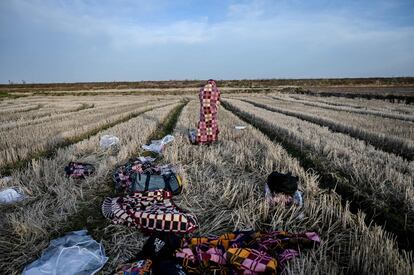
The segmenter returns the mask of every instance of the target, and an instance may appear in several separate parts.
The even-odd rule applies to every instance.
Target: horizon
[[[249,1],[214,1],[210,2],[182,0],[173,2],[161,0],[151,2],[126,0],[122,1],[104,1],[82,0],[71,1],[5,0],[0,3],[0,83],[63,83],[115,82],[159,81],[214,78],[226,80],[367,78],[414,77],[414,71],[414,2],[405,0],[389,1],[382,0],[361,2],[355,0],[344,3],[338,0],[288,1],[253,0]]]
[[[376,79],[380,80],[397,79],[407,79],[414,80],[414,76],[397,76],[393,77],[371,76],[366,77],[324,77],[302,78],[254,78],[232,79],[213,79],[218,82],[223,81],[307,81],[330,80],[372,80]],[[204,81],[207,79],[176,79],[154,80],[149,79],[147,80],[132,80],[128,81],[124,80],[114,81],[98,81],[64,82],[24,82],[26,83],[18,82],[4,83],[0,82],[0,85],[4,86],[13,85],[37,85],[60,84],[91,84],[98,83],[96,84],[113,83],[129,83],[152,82],[169,82],[180,81],[187,82],[200,81]]]

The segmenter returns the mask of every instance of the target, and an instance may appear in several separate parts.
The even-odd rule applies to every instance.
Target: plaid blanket
[[[110,198],[105,199],[102,206],[102,212],[104,216],[112,221],[112,223],[125,225],[131,227],[137,227],[145,231],[171,232],[179,234],[189,233],[198,228],[196,217],[190,213],[187,213],[177,207],[173,202],[171,192],[160,189],[160,190],[141,192],[136,192],[129,196]]]
[[[200,105],[200,119],[198,125],[196,140],[197,144],[205,144],[213,142],[217,140],[217,136],[219,132],[217,120],[218,106],[220,103],[220,92],[216,85],[215,80],[209,80],[205,86],[201,89],[199,93]]]
[[[184,239],[180,248],[177,250],[175,255],[188,274],[203,274],[207,273],[224,274],[257,274],[262,273],[271,274],[275,274],[277,270],[281,271],[286,261],[298,256],[301,248],[311,248],[320,242],[319,236],[315,232],[295,234],[284,231],[266,232],[238,232],[222,235],[218,237],[204,237]]]

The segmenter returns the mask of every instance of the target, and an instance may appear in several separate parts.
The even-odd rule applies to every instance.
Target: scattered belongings
[[[121,275],[150,274],[158,275],[178,274],[185,274],[183,267],[178,262],[174,255],[176,249],[180,248],[181,242],[181,238],[174,234],[157,232],[157,233],[151,235],[144,245],[142,250],[133,260],[128,263],[122,264],[117,267],[115,274]]]
[[[176,171],[175,167],[171,165],[166,165],[160,166],[153,163],[155,159],[147,157],[148,158],[140,157],[139,158],[131,159],[125,164],[116,168],[115,172],[113,174],[113,179],[117,191],[124,191],[127,193],[131,193],[139,191],[151,191],[159,189],[170,191],[175,195],[181,193],[182,187],[182,182],[181,178]]]
[[[181,247],[176,251],[175,256],[188,274],[275,274],[282,271],[284,266],[287,261],[298,256],[300,251],[304,248],[310,248],[320,243],[320,237],[314,232],[295,234],[284,231],[262,232],[251,232],[236,232],[222,235],[218,237],[209,237],[189,238],[183,241]]]
[[[100,147],[103,149],[108,149],[115,146],[119,144],[119,138],[113,135],[105,135],[101,137],[100,142]]]
[[[272,172],[268,177],[267,183],[265,185],[265,197],[268,202],[275,205],[280,205],[288,207],[294,205],[299,206],[299,207],[303,206],[303,198],[302,193],[298,189],[298,177],[294,177],[290,172],[286,174],[276,172]]]
[[[104,216],[115,224],[120,224],[132,227],[137,227],[144,231],[153,232],[159,231],[166,232],[171,232],[181,234],[191,233],[198,228],[198,223],[196,218],[193,214],[185,212],[174,204],[171,192],[160,189],[153,191],[136,192],[131,195],[120,197],[111,198],[107,197],[102,204],[102,212]]]
[[[100,243],[98,243],[88,235],[86,230],[81,230],[68,233],[64,236],[51,241],[49,247],[44,250],[40,258],[24,268],[23,275],[58,274],[94,274],[102,268],[109,258],[105,256],[104,246]]]
[[[160,154],[161,153],[162,153],[165,147],[165,145],[171,142],[175,139],[172,135],[167,135],[160,140],[152,140],[150,145],[142,145],[142,148],[147,151],[149,151]]]
[[[19,192],[17,187],[10,187],[0,191],[0,204],[10,204],[21,201],[26,197],[20,192]]]
[[[95,168],[92,164],[77,162],[70,162],[68,166],[65,167],[65,171],[67,176],[75,179],[83,179],[87,176],[89,176],[95,172]]]
[[[121,275],[152,274],[268,274],[275,274],[282,271],[287,261],[300,255],[301,249],[312,248],[320,243],[320,238],[315,232],[309,232],[296,234],[285,231],[259,232],[246,231],[229,233],[218,236],[183,238],[171,233],[155,233],[146,241],[141,252],[131,262],[117,266],[115,274]]]

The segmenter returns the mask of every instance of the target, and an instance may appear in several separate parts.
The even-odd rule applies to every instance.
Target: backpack
[[[290,172],[286,174],[276,172],[272,172],[268,177],[267,184],[269,188],[272,193],[281,193],[292,194],[296,192],[298,188],[298,177],[294,177]]]
[[[143,161],[138,158],[131,159],[125,164],[116,169],[113,175],[113,180],[115,184],[115,188],[119,191],[124,191],[128,193],[158,190],[159,189],[170,191],[175,195],[181,193],[182,189],[182,179],[175,171],[175,167],[168,165],[164,166],[160,166],[148,161]]]

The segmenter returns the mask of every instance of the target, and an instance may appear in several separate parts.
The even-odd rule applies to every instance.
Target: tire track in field
[[[101,208],[102,203],[105,197],[121,195],[116,193],[112,177],[112,171],[107,171],[109,172],[106,178],[102,180],[103,184],[100,186],[96,186],[96,190],[93,190],[83,198],[86,203],[81,203],[79,211],[74,215],[68,218],[67,226],[61,230],[60,234],[71,231],[77,230],[80,228],[86,228],[93,237],[98,240],[103,240],[109,242],[113,242],[113,235],[117,233],[110,230],[117,230],[117,228],[112,228],[107,219],[102,215]],[[179,116],[184,108],[188,104],[189,100],[185,100],[170,111],[166,118],[158,124],[157,130],[150,134],[146,141],[148,143],[155,139],[160,139],[166,135],[172,133],[176,125]],[[138,155],[143,150],[138,147],[135,154],[128,156]],[[135,230],[130,228],[124,228],[121,230]],[[120,165],[127,160],[123,160],[121,163],[116,164]],[[103,268],[109,268],[108,264]]]
[[[167,104],[152,106],[140,111],[130,113],[124,117],[122,117],[112,122],[110,122],[77,136],[69,138],[64,138],[64,140],[55,145],[48,149],[32,153],[28,157],[18,161],[14,163],[10,163],[0,167],[0,175],[5,176],[10,176],[14,170],[22,169],[28,165],[31,161],[36,160],[42,158],[49,158],[53,157],[56,153],[58,149],[64,148],[88,138],[102,131],[112,127],[120,123],[125,122],[155,108],[162,108],[172,103],[167,103]]]
[[[313,102],[295,98],[291,97],[292,99],[285,98],[273,96],[268,96],[269,98],[278,100],[282,100],[288,102],[299,103],[308,106],[315,107],[323,109],[332,110],[342,112],[346,112],[365,115],[370,115],[377,116],[385,118],[400,120],[405,121],[409,121],[414,122],[414,116],[410,115],[406,115],[393,113],[388,113],[375,110],[363,109],[361,107],[349,106],[345,106],[331,105],[330,103],[320,102]]]
[[[375,133],[341,123],[328,119],[304,113],[266,105],[249,100],[241,99],[243,101],[260,108],[298,118],[318,125],[324,127],[328,127],[332,131],[346,134],[354,138],[365,141],[367,143],[383,151],[400,156],[405,159],[410,161],[414,161],[414,148],[408,144],[403,140],[399,138],[393,138],[386,136],[382,136]]]
[[[222,106],[233,113],[241,119],[255,127],[271,139],[283,146],[290,155],[298,160],[302,167],[316,171],[320,178],[319,182],[321,188],[330,189],[335,189],[337,193],[341,195],[343,203],[350,202],[350,210],[355,214],[360,210],[367,214],[365,221],[367,225],[371,223],[371,219],[388,231],[395,234],[400,248],[404,249],[413,250],[414,238],[414,229],[412,220],[408,221],[406,216],[401,211],[402,208],[397,205],[401,202],[395,201],[391,208],[383,209],[379,209],[371,201],[369,195],[362,192],[348,183],[353,180],[346,174],[340,171],[331,169],[326,159],[320,156],[316,155],[311,150],[295,144],[286,137],[282,136],[278,129],[274,128],[265,120],[254,115],[242,111],[223,100]]]
[[[81,224],[91,230],[101,230],[107,224],[106,219],[102,216],[101,211],[101,204],[96,207],[98,205],[92,205],[92,207],[83,207],[78,216],[73,218],[72,222],[75,224],[70,226],[64,231],[70,231],[76,229],[76,225]],[[189,101],[186,100],[170,111],[165,120],[159,123],[156,131],[150,134],[146,141],[148,143],[155,139],[160,139],[166,135],[171,133],[175,127],[177,120],[183,109],[187,105]],[[109,174],[108,178],[104,180],[106,188],[105,192],[99,192],[99,194],[94,194],[94,200],[102,201],[107,196],[116,195],[112,179],[111,174]],[[91,215],[99,217],[98,222],[90,224],[86,218]],[[139,154],[143,150],[139,147],[135,154]]]

